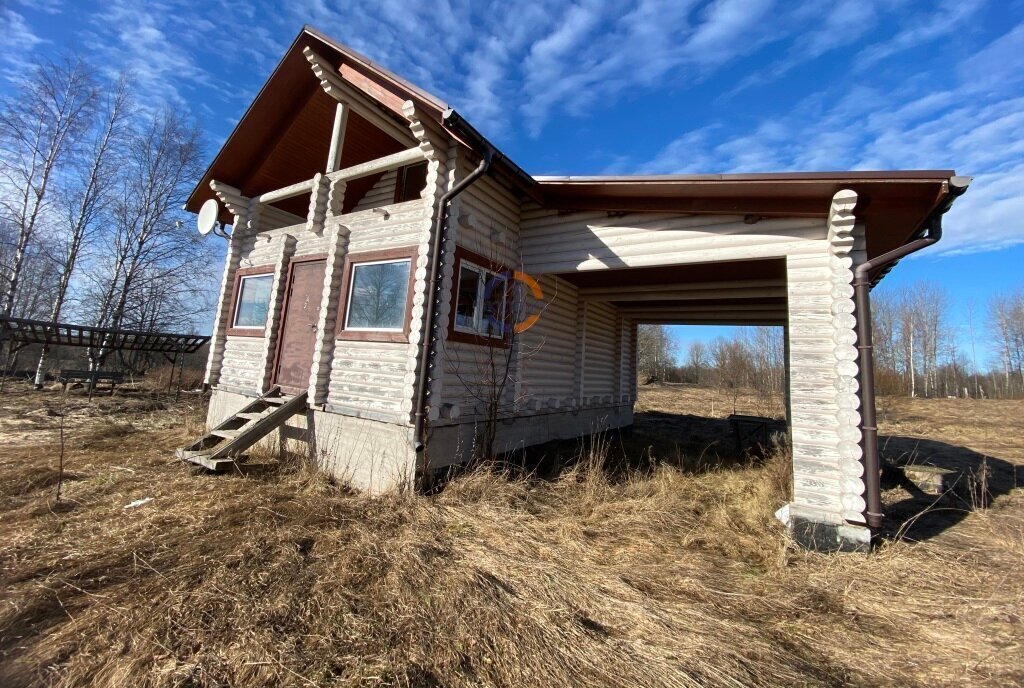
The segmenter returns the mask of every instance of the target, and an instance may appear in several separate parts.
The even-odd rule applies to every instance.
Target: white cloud
[[[680,135],[649,160],[630,165],[619,160],[615,172],[630,170],[648,173],[697,172],[809,171],[845,169],[952,169],[976,177],[967,195],[956,203],[948,219],[948,234],[931,254],[984,251],[1024,243],[1024,195],[1019,190],[1024,187],[1024,97],[1016,86],[1019,80],[1016,62],[1005,58],[1024,37],[1024,29],[1017,27],[995,40],[963,64],[945,90],[933,90],[937,82],[912,75],[893,87],[885,90],[863,86],[851,88],[843,83],[797,102],[787,115],[761,119],[745,130],[729,132],[723,126],[698,128]],[[980,63],[984,65],[984,85],[976,79]]]
[[[16,81],[20,74],[26,71],[28,64],[27,56],[39,45],[44,42],[29,26],[22,15],[10,9],[0,8],[0,36],[4,37],[5,48],[0,55],[0,67],[7,81]]]
[[[905,51],[958,31],[963,22],[970,18],[984,6],[987,0],[944,0],[937,6],[920,10],[905,19],[905,27],[898,31],[888,40],[870,45],[860,53],[857,62],[861,69],[868,69],[898,53]]]

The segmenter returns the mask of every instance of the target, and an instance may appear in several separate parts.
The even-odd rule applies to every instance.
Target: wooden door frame
[[[278,379],[280,360],[287,322],[288,308],[291,298],[291,289],[293,285],[293,276],[295,264],[311,262],[324,261],[326,275],[328,253],[323,253],[314,254],[291,257],[288,262],[287,275],[282,302],[280,320],[277,330],[278,334],[275,345],[270,386],[278,385]]]

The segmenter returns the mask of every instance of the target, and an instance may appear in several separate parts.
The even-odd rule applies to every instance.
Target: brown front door
[[[285,299],[280,340],[277,349],[277,362],[273,381],[288,393],[298,393],[308,388],[315,344],[326,265],[325,259],[303,261],[295,260],[290,267],[288,289]]]

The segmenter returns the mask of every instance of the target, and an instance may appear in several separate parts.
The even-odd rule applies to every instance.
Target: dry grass
[[[771,512],[784,500],[787,460],[778,456],[765,465],[689,473],[666,466],[611,482],[592,456],[553,482],[528,482],[481,471],[463,478],[435,497],[396,496],[374,500],[346,493],[296,462],[264,475],[199,476],[171,459],[170,449],[195,430],[202,409],[149,407],[167,402],[148,397],[107,400],[69,414],[67,507],[52,504],[56,417],[30,414],[51,400],[22,392],[3,399],[0,426],[7,448],[0,462],[0,554],[4,592],[0,606],[0,685],[207,686],[431,685],[789,686],[796,685],[1008,685],[1024,681],[1021,650],[1024,543],[1023,498],[1019,489],[926,543],[890,542],[871,556],[824,556],[789,549]],[[133,510],[122,507],[144,496],[154,500]]]

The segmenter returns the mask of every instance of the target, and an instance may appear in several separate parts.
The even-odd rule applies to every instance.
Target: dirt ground
[[[1023,401],[880,399],[882,452],[894,462],[987,471],[991,505],[983,510],[961,497],[935,498],[904,482],[889,482],[885,495],[887,521],[879,547],[870,555],[819,555],[792,548],[771,512],[785,500],[788,460],[784,453],[753,461],[739,453],[725,417],[734,412],[771,417],[783,413],[775,400],[672,385],[642,387],[634,429],[577,445],[580,461],[539,481],[480,471],[461,478],[435,496],[396,495],[372,499],[349,493],[295,460],[266,473],[208,476],[173,459],[173,448],[200,431],[206,402],[129,388],[93,400],[15,385],[0,400],[0,686],[612,685],[623,686],[854,685],[858,686],[1024,685],[1024,491],[1017,486],[1024,458]],[[61,501],[55,499],[60,458],[65,464]],[[607,472],[604,467],[624,461],[630,469]]]

